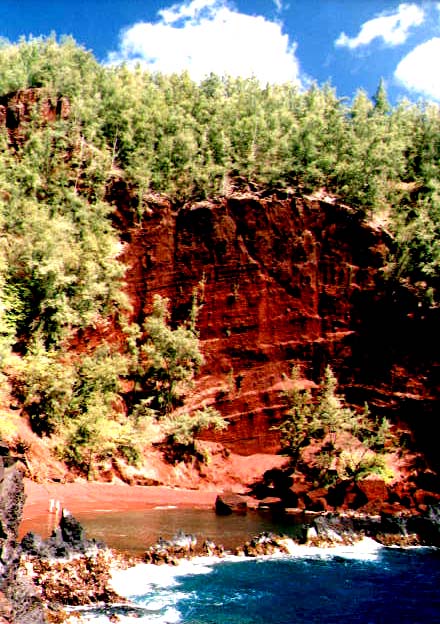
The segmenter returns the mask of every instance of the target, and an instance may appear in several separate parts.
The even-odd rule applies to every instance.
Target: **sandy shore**
[[[180,489],[162,486],[130,486],[121,484],[91,483],[83,481],[65,484],[50,483],[44,484],[38,484],[25,479],[25,491],[26,499],[20,533],[23,534],[27,531],[31,530],[44,519],[48,517],[49,507],[51,499],[60,502],[61,508],[66,508],[74,515],[92,515],[110,511],[131,511],[171,506],[181,508],[206,509],[213,509],[217,495],[216,491]]]

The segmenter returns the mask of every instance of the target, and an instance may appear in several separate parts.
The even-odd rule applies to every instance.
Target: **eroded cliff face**
[[[50,123],[58,119],[65,119],[69,117],[70,113],[70,105],[68,99],[63,97],[54,98],[50,98],[44,90],[40,88],[20,90],[0,97],[0,129],[5,128],[7,131],[8,141],[11,146],[17,148],[21,145],[26,135],[27,127],[35,111],[38,106],[38,114],[44,123]]]
[[[229,428],[215,437],[231,450],[244,454],[278,451],[278,433],[271,428],[283,417],[283,375],[288,375],[293,364],[300,364],[306,376],[317,383],[327,363],[331,365],[348,400],[361,405],[367,400],[374,412],[387,415],[412,437],[433,463],[438,463],[433,432],[439,403],[438,310],[428,310],[408,287],[386,279],[388,258],[393,242],[387,232],[364,221],[362,214],[321,193],[308,198],[299,192],[232,192],[225,198],[177,206],[161,195],[148,195],[139,206],[139,193],[130,190],[122,179],[110,182],[107,199],[115,206],[114,219],[124,245],[123,258],[128,267],[126,278],[135,321],[141,322],[150,311],[154,293],[169,297],[174,322],[188,318],[193,289],[203,284],[203,303],[197,323],[206,360],[190,400],[193,406],[213,403],[230,422]],[[18,150],[36,105],[44,123],[69,117],[70,105],[66,98],[49,99],[43,89],[27,89],[0,98],[0,126],[6,128],[10,145]],[[103,333],[110,340],[117,340],[117,331],[109,325]],[[101,340],[97,332],[87,340]]]
[[[129,267],[126,276],[135,319],[140,323],[149,310],[155,293],[168,297],[175,322],[188,317],[193,289],[203,284],[203,304],[197,321],[205,360],[190,402],[214,404],[231,425],[215,438],[235,452],[246,454],[261,452],[274,453],[279,449],[277,432],[272,429],[283,414],[283,378],[297,362],[311,380],[317,381],[328,363],[336,373],[349,400],[361,404],[367,399],[376,410],[400,420],[405,429],[407,419],[423,444],[430,437],[423,435],[438,404],[438,379],[434,327],[434,313],[422,309],[409,290],[386,281],[386,266],[392,240],[383,229],[371,227],[359,213],[329,197],[275,193],[234,193],[224,199],[188,204],[178,209],[163,197],[146,197],[141,221],[133,224],[136,207],[123,185],[114,189],[115,217],[125,243],[123,258]]]

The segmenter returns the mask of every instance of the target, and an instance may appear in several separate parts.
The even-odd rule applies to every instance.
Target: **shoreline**
[[[50,536],[60,520],[62,509],[66,510],[80,522],[89,522],[89,528],[96,518],[104,517],[111,513],[120,514],[158,510],[198,510],[215,511],[217,496],[224,493],[218,489],[189,489],[166,486],[147,486],[79,481],[65,484],[57,483],[39,484],[24,478],[25,500],[19,531],[20,540],[30,530],[44,538]],[[349,543],[360,535],[372,537],[384,545],[412,546],[421,545],[440,547],[440,506],[434,506],[422,514],[391,514],[381,513],[377,515],[352,513],[346,511],[316,512],[301,511],[301,520],[290,510],[285,510],[286,518],[291,518],[291,527],[302,527],[303,539],[323,545],[327,542]],[[142,549],[151,546],[157,536],[150,536],[142,544]],[[157,535],[164,534],[163,523],[156,527],[153,523],[150,528],[157,528]],[[251,517],[247,514],[231,513],[232,518]],[[123,546],[120,551],[129,552],[130,548]],[[186,527],[176,526],[173,530],[178,531]],[[256,507],[249,507],[247,511],[257,511]],[[197,530],[185,528],[195,535]],[[212,539],[212,535],[205,534],[205,538]],[[126,539],[125,531],[119,536]],[[134,526],[138,523],[137,517]]]
[[[108,550],[102,554],[96,553],[92,558],[86,553],[69,561],[58,564],[56,559],[52,559],[48,575],[47,565],[44,587],[48,594],[44,603],[46,612],[56,613],[67,623],[74,624],[79,616],[89,614],[85,621],[113,622],[145,616],[149,622],[152,613],[158,614],[157,597],[164,589],[167,598],[171,589],[181,582],[178,578],[210,573],[216,565],[223,563],[261,562],[271,560],[295,561],[312,559],[321,561],[358,560],[378,563],[382,554],[390,549],[366,536],[351,544],[334,544],[322,547],[296,543],[290,538],[274,536],[273,543],[278,549],[264,553],[246,554],[243,550],[238,554],[226,552],[222,556],[197,554],[185,556],[161,565],[136,559],[126,559]],[[61,598],[70,597],[70,602],[63,602],[58,594],[60,586],[64,588],[70,586],[71,593],[62,593]],[[90,594],[91,578],[95,584],[98,579],[98,590],[93,598]],[[34,565],[32,558],[27,559],[27,569]],[[136,598],[143,596],[149,600],[138,602]],[[165,619],[159,621],[178,621]],[[53,610],[54,597],[56,606]]]
[[[45,528],[53,530],[58,517],[59,529],[45,544],[29,535],[21,564],[31,582],[36,576],[42,592],[42,608],[49,612],[57,604],[56,612],[68,622],[76,621],[75,612],[102,615],[104,610],[109,623],[134,608],[138,618],[139,610],[127,600],[129,595],[142,595],[149,582],[155,586],[163,575],[168,583],[172,577],[195,573],[195,566],[201,572],[212,565],[226,561],[248,561],[284,557],[302,558],[306,557],[376,560],[387,547],[428,546],[424,541],[429,537],[434,538],[436,549],[440,546],[440,524],[435,517],[357,517],[346,514],[311,514],[297,537],[271,532],[263,532],[238,543],[236,548],[224,548],[211,538],[199,543],[200,552],[193,540],[194,534],[180,532],[169,541],[160,538],[150,546],[144,541],[141,556],[133,556],[124,550],[112,547],[97,548],[92,534],[90,540],[81,536],[81,520],[113,512],[119,513],[158,509],[214,510],[218,490],[194,490],[160,486],[138,486],[80,481],[66,484],[54,483],[38,484],[24,479],[26,499],[20,533],[35,529],[38,519],[42,520]],[[59,501],[61,507],[68,509],[74,518],[49,511],[50,501]],[[141,534],[135,531],[136,540]]]
[[[36,522],[46,521],[56,514],[50,514],[51,501],[59,502],[59,507],[69,510],[74,516],[93,516],[108,512],[139,511],[158,508],[205,509],[214,509],[216,497],[221,492],[217,490],[196,490],[163,486],[146,486],[80,481],[65,484],[55,483],[36,483],[24,478],[25,500],[20,528],[21,536],[32,529]]]

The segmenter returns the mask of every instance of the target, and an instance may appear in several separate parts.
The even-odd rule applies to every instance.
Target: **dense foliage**
[[[285,393],[288,407],[287,418],[279,427],[282,450],[290,457],[292,470],[300,468],[313,474],[318,483],[328,485],[337,480],[356,480],[372,473],[387,477],[385,455],[393,439],[387,419],[376,420],[370,416],[367,406],[362,412],[358,413],[345,405],[344,397],[337,394],[337,381],[330,367],[327,367],[323,380],[315,393],[303,384],[299,369],[294,367],[290,381],[291,388]]]
[[[64,347],[76,332],[92,327],[106,316],[123,319],[127,303],[121,292],[125,269],[119,258],[119,239],[111,224],[111,191],[114,181],[121,179],[137,194],[139,216],[149,192],[167,193],[176,204],[229,192],[239,180],[248,184],[313,191],[324,187],[387,228],[396,241],[388,272],[390,279],[404,280],[421,290],[432,304],[438,304],[440,248],[439,243],[440,183],[438,169],[440,154],[440,113],[438,105],[425,103],[389,105],[383,84],[372,99],[360,91],[351,103],[338,98],[332,86],[312,86],[305,92],[290,84],[261,86],[256,80],[209,75],[198,85],[186,74],[165,76],[127,67],[104,67],[70,38],[49,38],[0,43],[0,105],[8,105],[8,94],[32,87],[35,95],[33,108],[17,103],[2,118],[0,140],[0,358],[6,361],[11,348],[25,357],[18,385],[37,430],[53,435],[62,428],[79,449],[96,440],[96,405],[105,421],[126,424],[117,408],[121,377],[132,381],[135,388],[127,403],[136,423],[142,414],[169,414],[201,360],[194,328],[170,328],[165,303],[157,301],[152,316],[144,328],[126,327],[127,347],[121,358],[100,348],[79,362],[69,360]],[[112,431],[107,446],[117,445]],[[166,359],[171,352],[177,356],[174,363]],[[57,114],[47,116],[48,107]]]

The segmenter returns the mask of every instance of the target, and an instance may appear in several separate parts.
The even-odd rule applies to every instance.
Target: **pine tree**
[[[376,421],[370,416],[367,406],[360,414],[346,406],[343,397],[337,394],[337,381],[330,367],[327,367],[322,381],[315,396],[300,380],[300,373],[298,368],[293,369],[290,381],[292,388],[285,393],[288,409],[286,420],[277,427],[280,432],[281,447],[291,460],[291,467],[293,471],[300,467],[313,472],[321,484],[329,485],[334,478],[355,480],[376,472],[385,475],[384,455],[387,446],[392,440],[389,424],[386,420]],[[312,448],[313,465],[306,467],[307,461],[310,462],[310,453],[306,461],[304,451]]]

